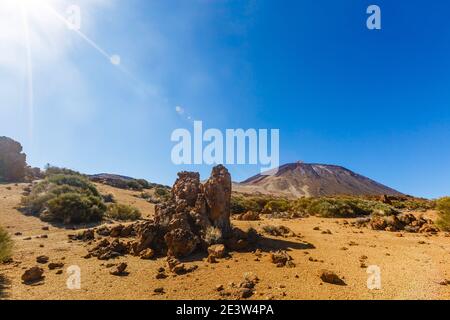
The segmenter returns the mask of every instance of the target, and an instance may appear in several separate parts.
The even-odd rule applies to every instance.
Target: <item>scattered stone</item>
[[[245,221],[259,221],[260,219],[259,213],[253,211],[249,211],[247,212],[236,216],[236,220]]]
[[[217,263],[217,260],[215,256],[210,254],[209,254],[207,258],[207,262],[210,263]]]
[[[372,230],[381,230],[393,232],[402,231],[413,233],[418,233],[435,234],[439,232],[439,228],[435,227],[434,222],[430,219],[426,219],[422,217],[416,218],[413,214],[407,213],[400,213],[400,214],[385,216],[376,216],[371,218],[367,223]]]
[[[82,231],[75,235],[71,234],[67,236],[70,240],[83,241],[90,241],[95,239],[94,229],[89,229],[88,230]]]
[[[450,285],[450,280],[443,279],[439,281],[438,284],[444,286]]]
[[[33,267],[25,271],[21,278],[24,283],[27,284],[31,284],[39,281],[43,279],[43,275],[44,271],[43,269],[36,266],[37,267]]]
[[[153,250],[149,248],[148,248],[144,250],[140,253],[140,258],[146,260],[148,260],[154,258],[155,254],[154,250]]]
[[[155,294],[164,294],[165,292],[163,287],[157,287],[159,288],[155,288],[154,291]]]
[[[222,244],[215,244],[217,245],[212,245],[208,247],[208,252],[210,256],[212,256],[217,259],[224,258],[226,254],[226,250],[224,245]]]
[[[64,263],[58,262],[60,263],[50,263],[48,266],[49,269],[51,270],[60,269],[64,267]]]
[[[224,286],[222,285],[217,285],[215,289],[215,291],[216,291],[220,292],[224,290]]]
[[[262,228],[264,232],[270,235],[274,236],[291,237],[295,237],[296,235],[292,230],[287,227],[282,225],[278,226],[271,225],[267,225]]]
[[[285,251],[284,250],[280,250],[275,252],[270,253],[270,258],[272,263],[276,264],[277,267],[285,267],[283,266],[291,267],[295,267],[295,265],[292,261],[292,257]]]
[[[164,279],[168,277],[164,272],[161,272],[157,273],[157,274],[155,278],[158,279]]]
[[[323,282],[332,284],[337,285],[346,285],[344,281],[335,273],[331,271],[327,270],[322,270],[320,274],[320,277]]]
[[[249,297],[253,296],[254,292],[252,289],[246,288],[241,288],[240,291],[240,297],[244,299],[251,298]]]
[[[39,255],[36,259],[36,263],[37,262],[41,264],[45,264],[48,263],[49,259],[49,257],[44,255],[40,256]]]
[[[127,267],[127,263],[121,262],[116,268],[110,272],[111,275],[118,276],[124,276],[129,274],[130,273],[126,272],[125,271]]]

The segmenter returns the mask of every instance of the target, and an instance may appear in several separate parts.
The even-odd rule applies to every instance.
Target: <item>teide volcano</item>
[[[278,168],[278,171],[270,175],[259,174],[233,186],[233,189],[238,192],[268,194],[290,196],[290,197],[348,195],[358,196],[369,195],[401,195],[401,193],[395,190],[340,166],[319,164],[308,164],[299,162],[284,165]]]

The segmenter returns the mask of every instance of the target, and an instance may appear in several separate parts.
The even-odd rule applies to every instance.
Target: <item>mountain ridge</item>
[[[310,163],[296,162],[298,163],[288,163],[278,167],[278,170],[272,170],[251,177],[239,183],[234,183],[234,189],[238,192],[280,195],[296,197],[348,195],[357,196],[380,195],[402,195],[402,193],[396,190],[360,174],[354,172],[342,166],[330,164]]]

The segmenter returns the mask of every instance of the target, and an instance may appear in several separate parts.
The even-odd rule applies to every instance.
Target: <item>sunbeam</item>
[[[33,81],[33,70],[32,61],[31,46],[29,32],[28,14],[25,4],[30,1],[22,1],[20,5],[23,23],[23,28],[25,37],[26,57],[26,65],[27,87],[27,102],[28,124],[28,132],[30,141],[34,140],[33,139],[34,117],[34,104]]]

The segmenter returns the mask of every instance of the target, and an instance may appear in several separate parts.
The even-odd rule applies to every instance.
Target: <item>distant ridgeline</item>
[[[102,174],[89,175],[88,177],[91,181],[108,185],[118,188],[123,189],[127,189],[131,190],[140,191],[144,189],[151,189],[156,188],[169,189],[171,187],[155,183],[151,183],[144,179],[136,179],[129,177],[120,175],[101,173]]]

